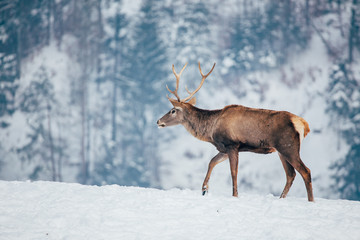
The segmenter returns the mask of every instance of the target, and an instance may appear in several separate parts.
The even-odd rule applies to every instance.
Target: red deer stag
[[[208,182],[213,168],[219,163],[227,159],[230,161],[230,165],[233,189],[233,196],[238,196],[237,187],[238,159],[238,152],[242,152],[247,151],[256,153],[267,154],[277,151],[285,171],[286,175],[286,184],[280,197],[285,198],[292,184],[296,174],[294,168],[300,173],[305,183],[306,188],[309,201],[314,201],[310,171],[301,160],[299,152],[301,143],[303,139],[310,131],[308,123],[302,118],[286,111],[279,111],[251,108],[240,105],[230,105],[218,110],[206,110],[200,109],[194,106],[196,102],[194,95],[202,86],[205,80],[211,73],[215,66],[215,62],[209,73],[203,74],[199,63],[199,68],[202,79],[200,84],[195,91],[191,92],[186,89],[190,95],[182,100],[177,93],[179,86],[179,79],[187,64],[182,69],[178,75],[172,64],[172,69],[176,79],[176,87],[173,92],[166,86],[169,92],[174,95],[177,99],[168,98],[173,107],[170,111],[156,122],[159,128],[181,124],[195,137],[203,141],[211,142],[219,152],[209,163],[208,170],[202,187],[203,195],[208,191]]]

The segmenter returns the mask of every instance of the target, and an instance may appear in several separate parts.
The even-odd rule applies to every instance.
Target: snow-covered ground
[[[317,198],[315,203],[310,203],[304,198],[294,198],[280,199],[271,195],[258,195],[240,194],[238,198],[211,193],[207,196],[203,197],[199,191],[173,189],[168,191],[147,188],[123,187],[115,185],[99,187],[65,183],[43,182],[12,182],[0,181],[0,240],[6,240],[18,239],[74,239],[78,240],[99,239],[119,239],[123,240],[140,239],[272,239],[278,240],[283,239],[343,239],[360,239],[360,202],[341,200],[329,200]]]

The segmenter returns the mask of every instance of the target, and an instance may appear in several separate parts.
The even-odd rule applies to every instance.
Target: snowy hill
[[[86,0],[35,0],[31,1],[0,1],[0,180],[13,181],[51,181],[97,185],[112,185],[151,187],[167,190],[175,188],[196,190],[201,187],[209,161],[217,152],[213,145],[196,140],[181,126],[159,130],[156,121],[172,107],[166,97],[166,86],[175,90],[176,83],[171,65],[178,71],[188,62],[180,81],[179,97],[187,97],[185,86],[194,91],[201,80],[197,64],[200,60],[203,71],[209,71],[215,61],[216,67],[196,96],[198,108],[218,109],[230,104],[241,104],[249,107],[288,111],[304,118],[310,125],[311,132],[302,144],[301,159],[311,171],[315,197],[360,200],[360,166],[360,140],[360,1],[296,0],[279,1],[273,0],[227,0],[223,1],[213,0],[122,0]],[[279,195],[285,183],[285,173],[277,154],[263,155],[241,153],[239,157],[239,192],[263,195],[270,194]],[[212,194],[230,195],[231,185],[229,162],[225,161],[214,169],[210,182]],[[293,197],[304,197],[306,193],[303,181],[299,173],[288,196]]]
[[[271,194],[267,196],[240,194],[239,198],[211,194],[204,197],[197,191],[173,189],[166,191],[148,188],[126,187],[111,185],[101,187],[49,182],[10,182],[0,181],[1,192],[0,203],[0,239],[74,239],[78,240],[87,239],[237,239],[359,239],[360,233],[360,202],[341,200],[316,199],[316,203],[308,203],[305,198],[295,198],[279,199]]]

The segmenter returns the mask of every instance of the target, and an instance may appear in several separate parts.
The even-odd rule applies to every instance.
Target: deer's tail
[[[300,140],[300,145],[302,142],[302,141],[307,135],[310,131],[309,125],[306,120],[298,116],[293,116],[291,119],[292,122],[296,131],[298,132]]]

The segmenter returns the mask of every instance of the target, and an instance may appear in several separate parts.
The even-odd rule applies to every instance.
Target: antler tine
[[[200,62],[198,62],[200,73],[201,74],[203,78],[205,78],[209,76],[213,70],[216,64],[215,62],[211,70],[205,75],[203,74],[201,69]]]
[[[186,67],[187,65],[187,63],[186,63],[179,73],[178,75],[175,70],[174,63],[172,66],[172,70],[176,78],[176,89],[173,91],[170,90],[166,84],[166,86],[167,90],[175,96],[179,102],[181,101],[180,98],[177,93],[179,86],[179,81],[182,73]],[[168,98],[170,99],[169,96]]]
[[[187,98],[180,100],[183,102],[185,102],[192,98],[195,93],[201,88],[203,84],[205,79],[210,75],[214,68],[216,64],[215,62],[211,70],[205,75],[203,74],[201,69],[200,62],[198,62],[200,73],[202,77],[201,83],[200,84],[196,90],[192,92],[190,92],[186,87],[187,92],[190,94]]]
[[[176,97],[179,102],[180,100],[180,99],[177,93],[177,89],[176,89],[173,91],[172,92],[166,84],[166,86],[167,90],[171,93]],[[167,94],[167,98],[170,100],[171,99]]]

